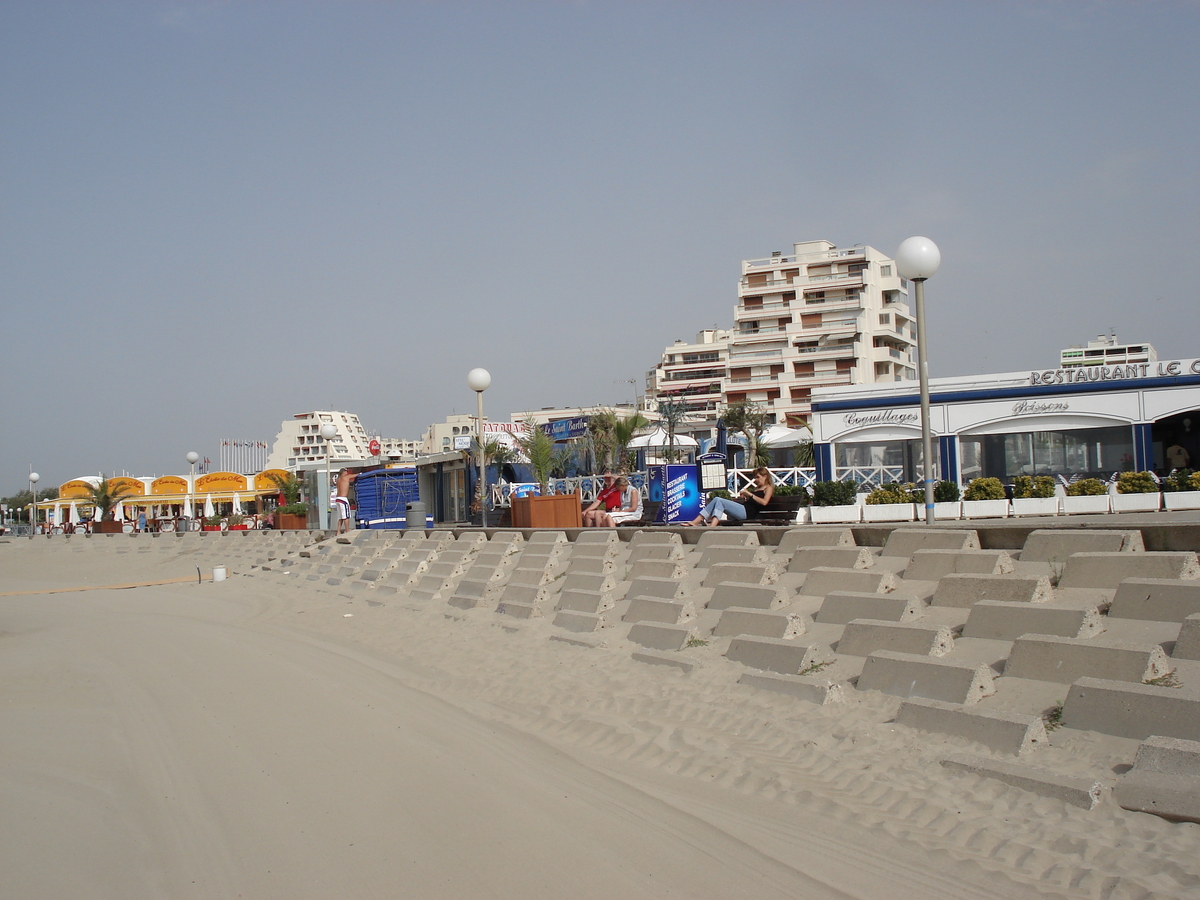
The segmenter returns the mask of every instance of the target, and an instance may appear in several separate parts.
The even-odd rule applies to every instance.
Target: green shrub
[[[204,526],[211,527],[217,527],[221,525],[222,517],[218,515],[214,515],[203,518],[203,522]]]
[[[960,500],[961,496],[961,489],[957,482],[947,480],[943,480],[936,483],[934,490],[934,498],[935,502],[944,503],[956,502]]]
[[[1189,468],[1177,469],[1173,474],[1163,478],[1161,487],[1164,492],[1189,491],[1200,490],[1200,472],[1192,472]]]
[[[870,505],[924,503],[923,489],[910,485],[891,483],[875,489],[867,496],[864,502]]]
[[[824,481],[814,483],[812,502],[814,506],[827,506],[850,505],[854,504],[857,491],[857,484],[852,481]]]
[[[732,499],[733,496],[730,491],[723,489],[718,489],[708,493],[709,500],[719,497],[727,499]]]
[[[806,487],[794,485],[777,485],[774,494],[777,497],[794,497],[799,498],[802,506],[808,505],[810,501],[810,496]]]
[[[969,483],[963,495],[963,499],[968,501],[981,500],[999,500],[1006,499],[1006,494],[1004,488],[999,479],[992,477],[986,478],[976,478]]]
[[[1054,496],[1055,488],[1055,480],[1048,476],[1037,476],[1033,478],[1023,475],[1017,477],[1014,481],[1014,498],[1050,498]]]
[[[308,504],[303,502],[299,502],[282,505],[276,508],[277,513],[289,515],[306,515],[308,511]]]
[[[1150,472],[1124,472],[1119,475],[1117,489],[1119,494],[1155,493],[1159,491],[1159,486]]]
[[[228,516],[228,524],[231,526],[241,525],[245,523],[245,516],[235,513]]]
[[[1189,489],[1192,490],[1200,490],[1200,472],[1195,472],[1190,475],[1188,479]]]
[[[1066,490],[1067,496],[1099,496],[1107,493],[1107,487],[1103,481],[1095,478],[1090,478],[1077,481],[1069,485]]]

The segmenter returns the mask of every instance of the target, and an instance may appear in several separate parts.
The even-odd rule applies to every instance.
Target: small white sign
[[[471,435],[460,435],[453,437],[453,450],[470,450],[471,446]]]

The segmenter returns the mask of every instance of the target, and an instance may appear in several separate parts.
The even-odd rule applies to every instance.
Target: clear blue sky
[[[485,403],[493,419],[523,408],[624,401],[670,342],[731,321],[740,262],[816,238],[892,251],[906,235],[925,234],[940,243],[944,264],[927,288],[931,369],[934,376],[1051,367],[1060,349],[1116,327],[1122,338],[1153,341],[1164,358],[1200,356],[1195,295],[1200,241],[1200,9],[1195,2],[925,3],[64,3],[0,1],[0,285],[5,349],[0,494],[21,488],[30,462],[50,485],[96,471],[182,472],[190,448],[215,458],[221,437],[272,440],[281,420],[311,407],[355,410],[369,429],[415,439],[428,423],[475,406],[464,376],[479,364],[494,375]]]

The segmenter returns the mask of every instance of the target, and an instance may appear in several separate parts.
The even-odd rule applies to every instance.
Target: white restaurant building
[[[1006,482],[1021,474],[1110,478],[1114,472],[1152,470],[1164,474],[1173,468],[1172,460],[1187,459],[1191,468],[1200,468],[1200,358],[931,379],[930,421],[935,443],[935,476],[965,483],[976,477],[996,477]],[[813,391],[813,428],[817,480],[850,478],[875,483],[919,481],[921,470],[920,398],[917,381],[892,384],[849,385]]]

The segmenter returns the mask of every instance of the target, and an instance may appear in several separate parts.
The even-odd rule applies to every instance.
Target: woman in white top
[[[622,522],[640,519],[642,515],[642,502],[640,492],[629,484],[628,480],[624,475],[616,480],[616,486],[620,491],[620,506],[608,512],[595,511],[595,524],[600,527],[614,527]]]

